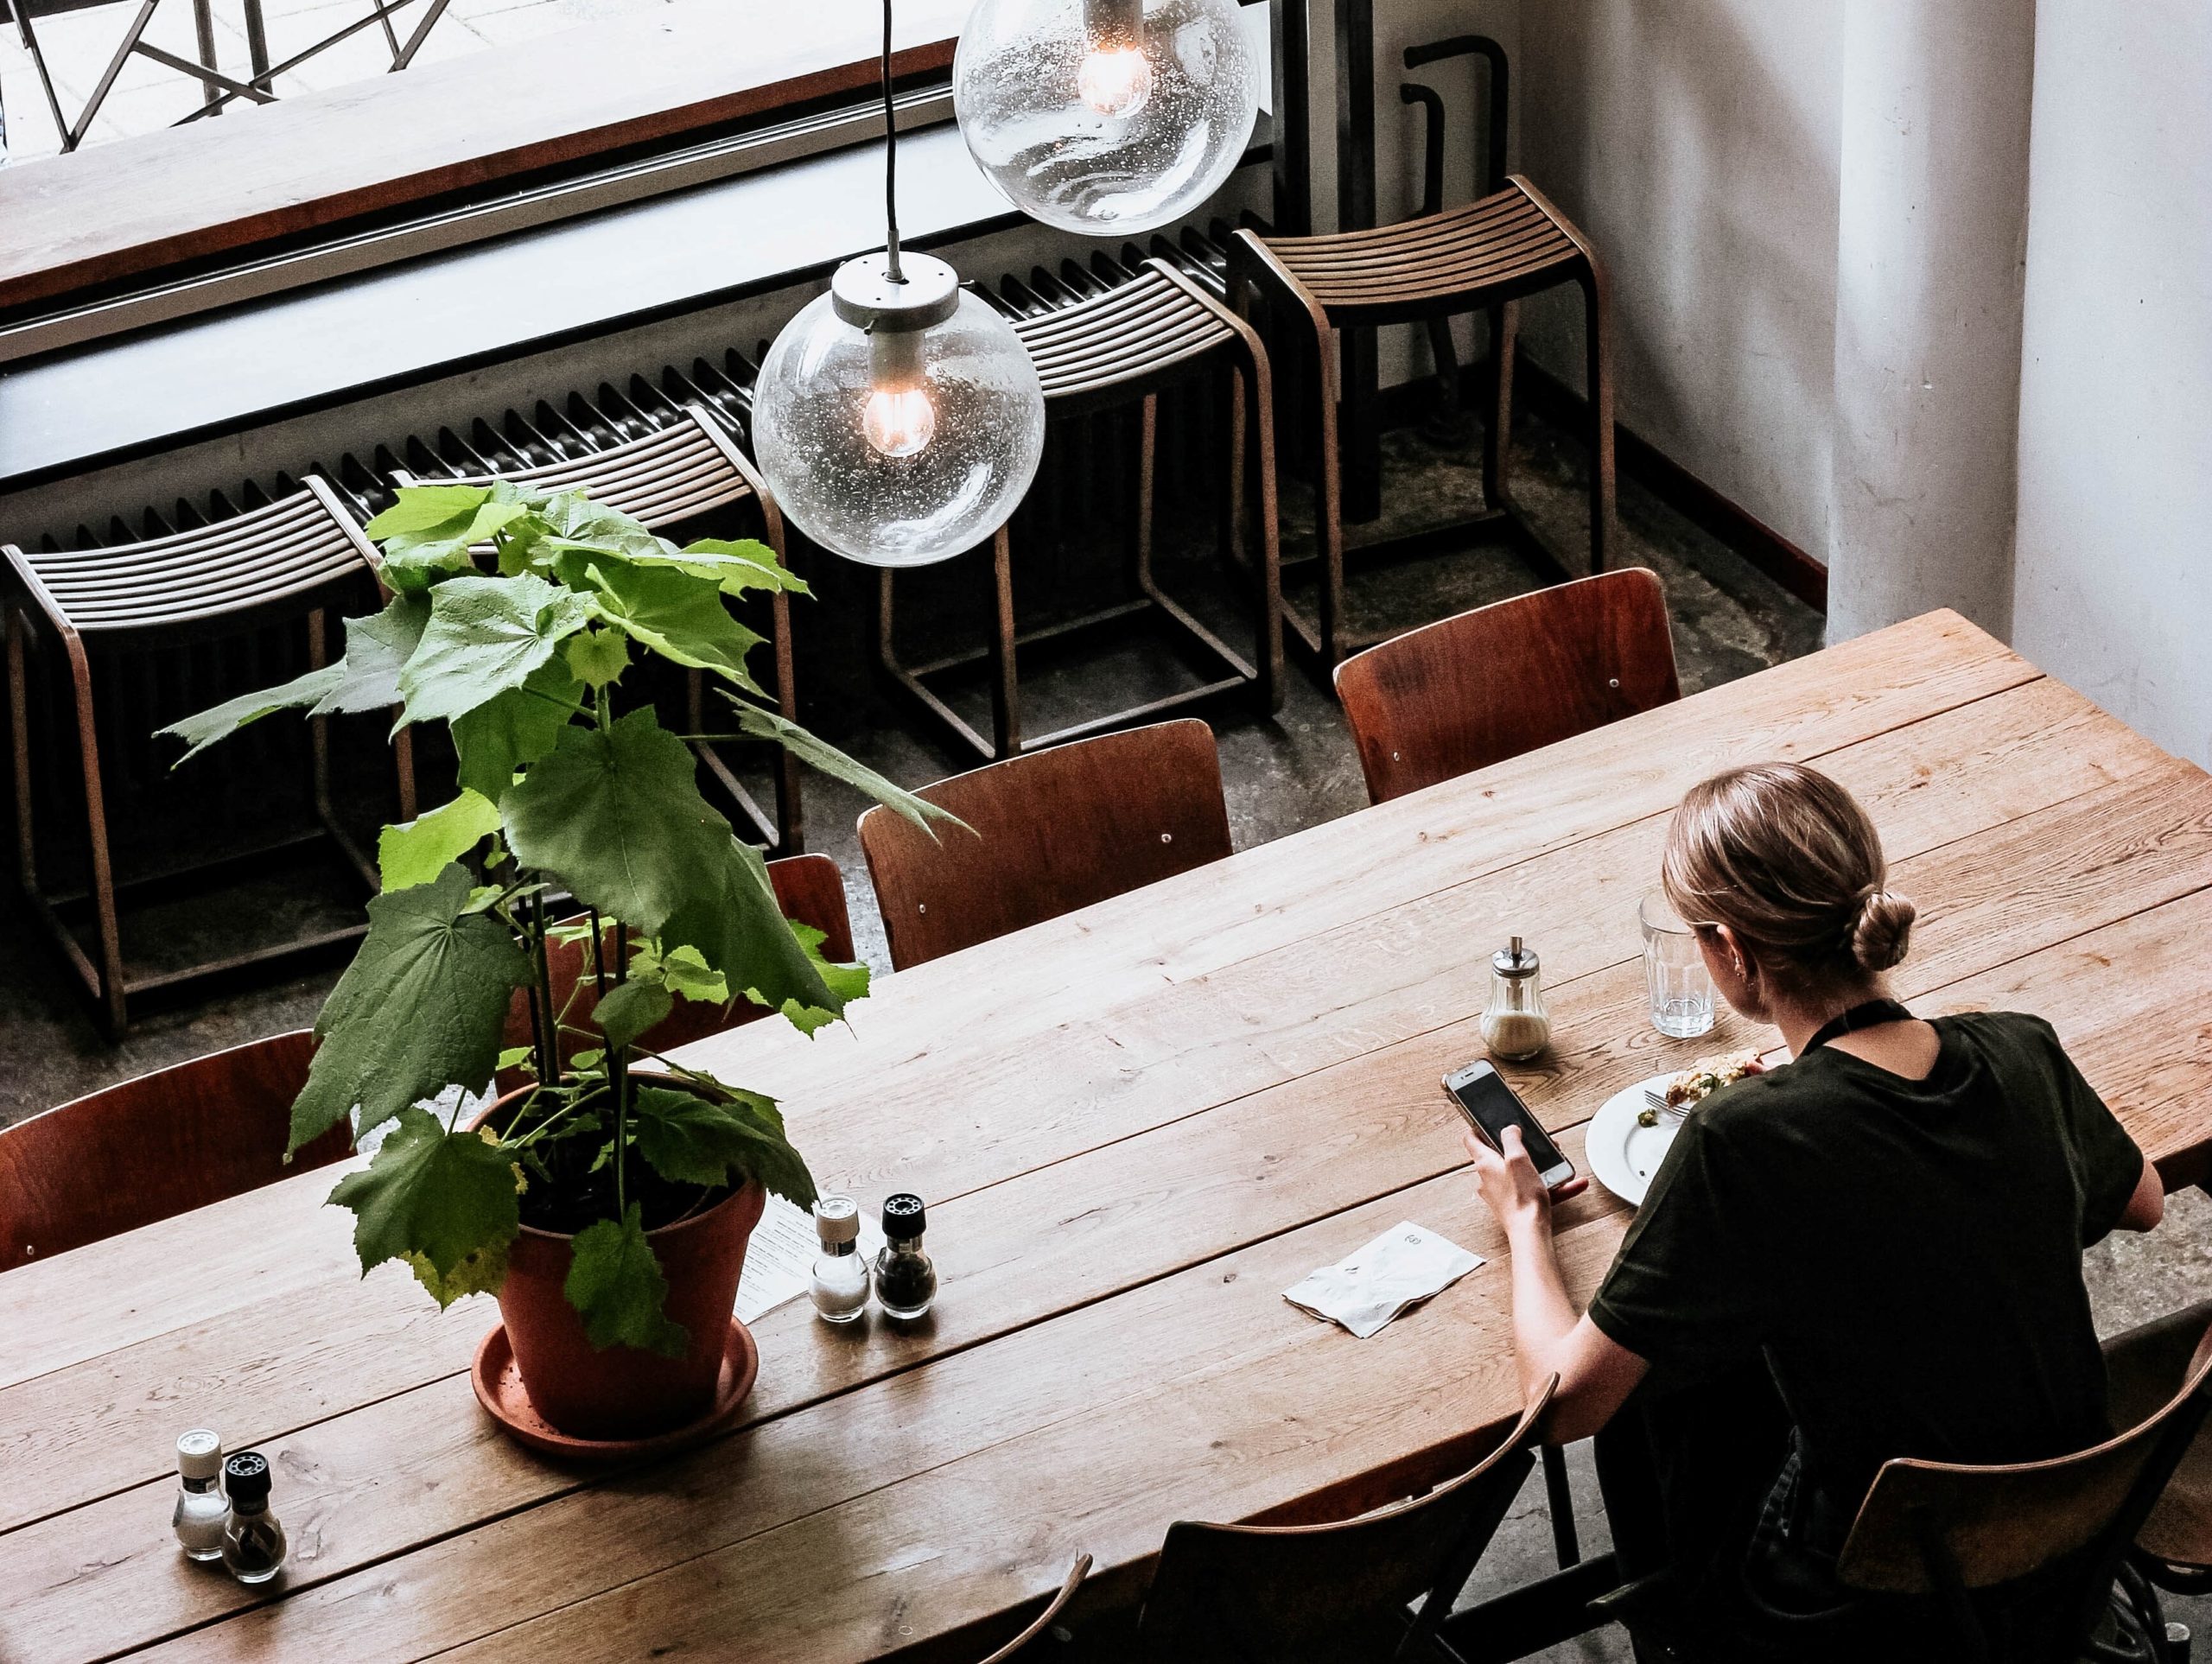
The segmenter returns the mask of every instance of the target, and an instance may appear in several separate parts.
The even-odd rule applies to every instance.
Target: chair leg
[[[1010,534],[1003,524],[994,536],[992,546],[995,605],[989,658],[992,682],[994,736],[998,758],[1004,759],[1017,755],[1021,743],[1014,599],[1011,575]]]
[[[119,1038],[128,1024],[116,892],[113,881],[88,663],[81,642],[73,632],[65,639],[73,685],[88,836],[90,880],[99,942],[99,993],[105,1026],[111,1038]]]
[[[1139,460],[1135,536],[1133,555],[1133,579],[1138,594],[1148,595],[1152,593],[1152,561],[1157,466],[1158,395],[1147,392],[1141,403]]]
[[[1337,415],[1338,384],[1331,348],[1331,333],[1323,320],[1314,320],[1314,351],[1309,361],[1313,372],[1316,416],[1313,429],[1316,534],[1321,573],[1319,585],[1319,644],[1324,671],[1332,672],[1343,657],[1344,581],[1341,478]]]
[[[1585,281],[1586,384],[1592,425],[1590,465],[1591,574],[1606,571],[1616,537],[1615,430],[1608,282],[1603,267],[1592,260]]]
[[[776,813],[780,854],[787,857],[802,852],[804,844],[801,773],[798,760],[786,749],[778,746],[775,765]],[[778,590],[771,602],[779,710],[788,720],[797,722],[798,714],[791,616],[787,595]]]
[[[6,653],[20,880],[26,894],[37,893],[28,707],[28,679],[25,656],[25,623],[22,612],[12,605],[5,605]]]
[[[1556,1445],[1546,1444],[1539,1447],[1557,1564],[1562,1570],[1578,1564],[1581,1559],[1572,1495],[1562,1451]]]
[[[1247,408],[1247,381],[1241,369],[1230,370],[1228,448],[1230,492],[1222,531],[1222,549],[1231,569],[1246,569],[1249,560],[1249,493],[1246,489]]]
[[[1492,358],[1491,410],[1483,456],[1484,505],[1495,512],[1510,508],[1510,478],[1515,361],[1517,349],[1518,303],[1510,302],[1488,308]]]
[[[1260,543],[1256,577],[1258,617],[1255,660],[1260,674],[1258,693],[1262,708],[1270,715],[1281,710],[1284,701],[1283,664],[1284,654],[1278,492],[1271,384],[1268,365],[1255,340],[1251,347],[1254,356],[1250,378],[1254,463],[1257,487]],[[1245,496],[1241,468],[1231,487],[1241,505]]]

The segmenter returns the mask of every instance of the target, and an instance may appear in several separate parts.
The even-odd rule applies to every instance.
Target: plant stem
[[[553,1010],[543,894],[532,894],[529,899],[531,950],[533,962],[536,1000],[533,1019],[539,1076],[542,1084],[559,1083],[558,1020]]]
[[[602,943],[602,920],[594,907],[588,913],[593,964],[599,997],[604,998],[607,993],[608,982]]]

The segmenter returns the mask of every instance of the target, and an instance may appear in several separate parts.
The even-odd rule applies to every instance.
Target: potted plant
[[[816,1187],[772,1100],[649,1051],[641,1040],[682,1000],[757,1002],[810,1034],[867,992],[866,969],[824,962],[817,933],[788,922],[777,905],[763,859],[700,794],[690,746],[621,686],[640,653],[708,673],[731,708],[733,735],[770,740],[921,823],[939,812],[769,709],[745,662],[758,640],[726,604],[752,590],[805,590],[760,543],[711,540],[681,548],[575,493],[535,494],[499,485],[410,487],[366,529],[381,544],[389,603],[373,616],[346,620],[345,657],[280,688],[239,698],[174,725],[193,754],[251,721],[288,708],[316,715],[399,708],[397,725],[444,723],[459,759],[455,797],[379,837],[380,894],[368,903],[368,934],[319,1015],[312,1068],[291,1115],[292,1151],[348,1117],[370,1163],[340,1180],[330,1200],[353,1211],[361,1266],[403,1261],[442,1306],[469,1292],[495,1292],[531,1407],[564,1433],[591,1439],[646,1436],[696,1419],[714,1395],[746,1246],[767,1191],[810,1206]],[[555,1007],[549,947],[585,951],[594,1028]],[[467,1106],[505,1068],[525,1082],[479,1113]],[[528,1008],[530,1045],[502,1049],[512,1005]]]

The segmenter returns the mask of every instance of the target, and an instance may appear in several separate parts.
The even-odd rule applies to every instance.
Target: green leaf
[[[673,998],[664,988],[632,974],[632,978],[610,990],[594,1009],[593,1019],[606,1038],[607,1050],[625,1049],[667,1017],[673,1007]]]
[[[657,1172],[674,1182],[712,1185],[739,1183],[746,1177],[756,1178],[768,1190],[804,1209],[811,1208],[818,1191],[799,1153],[789,1144],[772,1099],[722,1086],[728,1098],[717,1102],[696,1093],[661,1088],[641,1088],[636,1094],[631,1118],[635,1147]]]
[[[664,1313],[667,1285],[642,1226],[641,1205],[633,1202],[620,1222],[602,1218],[574,1236],[572,1265],[564,1286],[566,1296],[582,1318],[587,1335],[595,1350],[622,1344],[673,1358],[683,1356],[689,1339],[683,1326],[668,1321]]]
[[[752,737],[775,741],[810,766],[854,786],[926,831],[931,820],[972,831],[957,816],[904,789],[780,715],[718,689],[734,708],[741,731]]]
[[[760,691],[745,663],[746,655],[763,639],[730,614],[717,583],[674,568],[571,554],[563,556],[558,568],[568,582],[589,584],[597,592],[600,612],[605,621],[650,650],[681,665],[713,671],[747,690]]]
[[[417,646],[432,613],[426,597],[397,594],[377,614],[346,620],[346,652],[342,662],[346,674],[340,684],[309,714],[316,716],[386,709],[401,703],[398,674]]]
[[[733,999],[725,977],[708,966],[697,949],[681,945],[660,957],[662,981],[672,994],[691,1001],[727,1005]]]
[[[410,723],[453,719],[474,710],[503,691],[523,685],[531,674],[551,659],[563,639],[587,626],[593,610],[592,600],[533,576],[493,577],[471,574],[449,579],[433,592],[431,617],[418,646],[401,673],[398,684],[406,702],[402,721]]]
[[[178,765],[240,727],[280,710],[313,707],[329,697],[345,681],[346,668],[342,661],[310,671],[280,687],[247,694],[184,718],[156,732],[184,740],[188,746],[172,766]]]
[[[614,630],[603,629],[576,635],[569,640],[565,654],[568,664],[578,680],[594,689],[610,685],[619,678],[628,664],[627,645],[622,635]]]
[[[837,1019],[846,1004],[868,996],[870,974],[866,964],[829,961],[820,951],[825,933],[812,926],[792,921],[792,930],[827,987],[839,1002],[836,1011],[804,1006],[796,1000],[785,1000],[781,1013],[793,1026],[810,1037],[824,1026]]]
[[[383,828],[378,839],[378,866],[384,890],[388,892],[429,883],[448,866],[474,848],[486,836],[499,830],[498,805],[474,790],[464,789],[454,800],[408,822]]]
[[[516,772],[553,750],[562,732],[571,724],[584,692],[563,658],[555,657],[532,672],[521,687],[508,689],[451,722],[450,731],[459,758],[458,783],[495,802],[507,791]]]
[[[735,599],[753,591],[778,591],[804,595],[812,594],[806,583],[778,561],[772,548],[757,540],[702,539],[690,543],[677,553],[631,554],[630,558],[641,564],[662,564],[716,582],[723,594]]]
[[[534,1058],[534,1047],[524,1045],[504,1049],[497,1055],[496,1068],[500,1070],[524,1067]]]
[[[400,533],[420,532],[439,527],[462,516],[471,516],[492,497],[491,487],[455,485],[435,485],[399,487],[395,504],[371,520],[363,530],[369,537],[378,542]]]
[[[520,863],[554,877],[582,903],[660,940],[664,952],[689,945],[734,989],[759,990],[760,1001],[776,1010],[793,998],[804,1006],[842,1012],[843,1003],[825,983],[779,911],[759,850],[738,842],[726,821],[698,793],[691,752],[641,706],[606,729],[567,728],[556,751],[538,760],[500,802],[508,843]]]
[[[367,905],[370,929],[358,954],[326,1001],[315,1028],[319,1045],[293,1112],[289,1149],[296,1151],[358,1108],[357,1137],[454,1084],[478,1093],[489,1086],[496,1064],[512,991],[530,979],[530,960],[503,924],[488,915],[466,913],[471,885],[466,869],[453,864],[430,883],[374,897]]]
[[[509,1246],[504,1243],[469,1251],[451,1271],[441,1274],[425,1254],[415,1254],[401,1256],[423,1287],[436,1299],[442,1309],[474,1293],[498,1293],[508,1269]]]
[[[519,1229],[518,1177],[511,1155],[499,1144],[473,1131],[448,1132],[426,1109],[407,1108],[366,1169],[346,1176],[332,1192],[330,1201],[356,1213],[355,1245],[364,1273],[392,1258],[409,1262],[442,1305],[497,1278],[498,1266]]]

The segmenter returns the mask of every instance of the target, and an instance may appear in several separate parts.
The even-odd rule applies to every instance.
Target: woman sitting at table
[[[1870,817],[1845,789],[1809,768],[1778,764],[1734,770],[1701,783],[1681,803],[1666,844],[1662,880],[1669,902],[1694,928],[1713,982],[1734,1010],[1778,1027],[1795,1060],[1721,1089],[1686,1119],[1586,1315],[1571,1305],[1554,1252],[1548,1197],[1513,1132],[1501,1154],[1470,1134],[1477,1183],[1511,1245],[1514,1337],[1524,1388],[1559,1375],[1548,1432],[1559,1443],[1594,1434],[1623,1572],[1635,1577],[1672,1563],[1693,1611],[1753,1656],[1862,1658],[1885,1616],[1851,1602],[1834,1579],[1835,1558],[1880,1464],[1900,1456],[1971,1464],[2016,1463],[2072,1452],[2107,1438],[2105,1375],[2082,1273],[2082,1249],[2116,1228],[2149,1230],[2164,1214],[2158,1176],[2037,1017],[1994,1013],[1918,1020],[1889,997],[1883,975],[1905,956],[1915,908],[1885,887],[1885,861]]]

